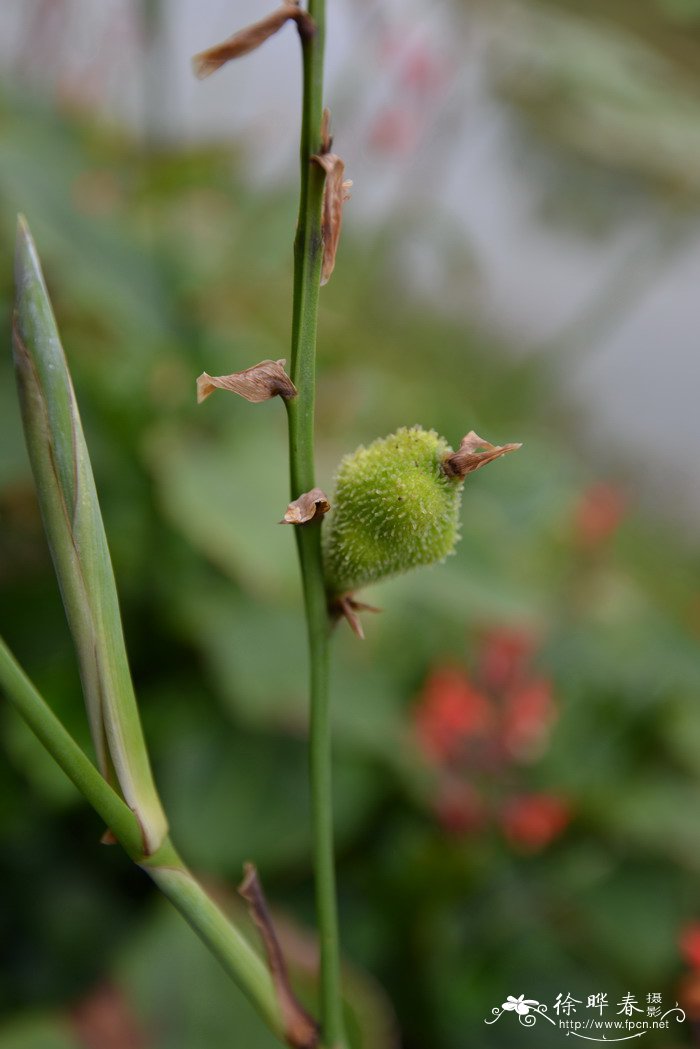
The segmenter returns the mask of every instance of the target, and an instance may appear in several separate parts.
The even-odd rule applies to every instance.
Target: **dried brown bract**
[[[279,395],[286,400],[296,396],[297,390],[284,369],[285,360],[281,359],[277,361],[265,360],[243,371],[224,376],[212,377],[205,372],[197,378],[197,401],[201,404],[216,388],[236,393],[253,403],[260,403]]]
[[[522,447],[521,443],[510,443],[503,446],[496,446],[479,437],[474,431],[470,431],[461,441],[459,449],[445,458],[443,462],[443,469],[448,476],[453,477],[464,478],[469,473],[475,471],[508,453],[517,450]]]
[[[330,510],[330,503],[324,492],[319,488],[315,488],[310,491],[302,494],[299,498],[291,502],[288,506],[281,523],[299,525],[307,523],[324,515]]]
[[[381,613],[382,609],[366,603],[357,601],[351,594],[345,594],[334,598],[330,604],[329,611],[333,619],[337,620],[343,618],[345,619],[353,632],[360,640],[364,640],[365,636],[359,615],[360,612]]]
[[[319,1036],[318,1025],[297,999],[292,990],[286,965],[257,871],[253,864],[246,863],[244,869],[244,878],[238,889],[239,893],[248,904],[252,919],[260,932],[282,1016],[286,1042],[294,1049],[317,1049]]]
[[[286,0],[283,4],[263,19],[241,30],[221,43],[195,55],[192,61],[194,70],[198,78],[203,80],[229,61],[242,56],[256,49],[279,30],[288,20],[295,20],[301,38],[307,38],[313,35],[316,28],[313,20],[307,11],[291,0]]]
[[[331,115],[329,107],[324,107],[322,115],[320,134],[321,147],[320,151],[321,155],[330,153],[332,149],[332,143],[333,141],[330,129],[331,123]]]
[[[330,110],[324,109],[321,130],[322,153],[313,156],[312,160],[324,170],[326,177],[323,200],[322,232],[323,238],[323,257],[321,279],[321,285],[327,284],[333,271],[342,225],[343,204],[351,198],[347,191],[352,185],[352,180],[344,180],[345,164],[341,157],[331,152],[332,140],[330,133]]]

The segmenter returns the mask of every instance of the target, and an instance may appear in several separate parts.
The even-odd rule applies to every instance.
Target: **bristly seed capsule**
[[[324,558],[327,587],[332,598],[351,593],[364,586],[417,567],[443,561],[454,549],[459,538],[459,512],[465,475],[521,445],[492,446],[472,432],[463,440],[459,452],[453,452],[445,440],[435,432],[416,427],[402,429],[346,456],[339,466],[333,508],[324,539]]]

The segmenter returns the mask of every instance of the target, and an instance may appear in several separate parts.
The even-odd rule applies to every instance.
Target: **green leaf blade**
[[[33,240],[24,219],[19,219],[15,262],[16,296],[13,348],[25,436],[37,488],[44,525],[78,657],[90,726],[100,768],[107,779],[112,765],[125,800],[135,812],[142,827],[146,852],[154,851],[166,835],[167,824],[153,780],[129,668],[114,576],[92,471],[71,379]]]

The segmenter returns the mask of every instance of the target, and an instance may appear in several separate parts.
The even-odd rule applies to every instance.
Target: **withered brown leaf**
[[[200,79],[206,78],[229,61],[242,56],[256,49],[279,30],[289,20],[296,21],[301,38],[307,38],[313,35],[316,27],[311,15],[292,0],[285,0],[281,6],[259,21],[239,31],[221,43],[199,53],[193,57],[192,62],[196,76]]]
[[[218,388],[236,393],[253,403],[259,403],[277,396],[287,399],[294,397],[297,392],[294,385],[284,369],[285,360],[281,359],[277,361],[265,360],[243,371],[224,376],[213,377],[204,371],[197,379],[197,400],[200,404]]]
[[[306,523],[326,514],[330,509],[330,503],[326,495],[320,488],[316,487],[308,492],[304,493],[295,500],[289,503],[281,523],[298,525]]]
[[[448,476],[462,478],[510,452],[517,450],[522,447],[522,443],[511,443],[501,446],[494,445],[479,437],[474,431],[470,431],[461,441],[459,449],[446,457],[443,462],[443,469]]]
[[[311,157],[326,172],[323,200],[322,232],[323,236],[323,258],[320,285],[327,284],[333,271],[342,227],[343,205],[350,197],[347,191],[352,185],[352,180],[344,180],[345,163],[339,155],[327,152]],[[327,121],[324,112],[324,121],[322,136],[325,143],[331,143]]]
[[[286,1043],[294,1049],[317,1049],[319,1037],[318,1025],[297,999],[292,989],[286,964],[256,867],[251,862],[244,865],[244,878],[238,889],[239,894],[248,904],[251,916],[261,935],[269,968],[283,1021]]]

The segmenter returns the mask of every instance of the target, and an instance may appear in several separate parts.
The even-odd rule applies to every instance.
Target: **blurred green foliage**
[[[483,1021],[509,992],[535,997],[657,991],[675,1002],[682,970],[677,935],[698,913],[700,765],[697,552],[683,547],[668,525],[619,514],[591,485],[606,479],[614,493],[626,486],[605,464],[580,461],[556,400],[546,362],[507,359],[493,340],[396,286],[394,229],[387,224],[359,243],[347,232],[333,279],[321,300],[319,371],[319,483],[328,490],[342,453],[406,424],[434,427],[454,445],[471,427],[495,442],[523,440],[524,450],[467,480],[461,545],[447,564],[382,586],[368,596],[385,610],[369,622],[364,646],[339,627],[335,655],[336,798],[341,916],[353,1005],[366,1049],[395,1045],[393,1006],[405,1049],[516,1049],[534,1037],[516,1024],[485,1027]],[[222,149],[151,151],[6,87],[0,99],[3,145],[0,155],[0,317],[8,331],[15,210],[27,213],[39,246],[78,394],[120,590],[128,645],[148,741],[176,841],[193,867],[230,886],[239,879],[243,859],[255,859],[274,904],[303,927],[313,926],[305,756],[305,653],[293,535],[277,524],[287,503],[286,426],[278,403],[253,406],[221,394],[197,409],[193,383],[200,370],[223,374],[287,352],[295,192],[253,192],[242,177],[242,159]],[[0,1049],[79,1049],[72,1008],[111,979],[153,1049],[265,1048],[271,1040],[184,926],[117,851],[97,848],[101,827],[14,715],[3,706],[1,780]],[[557,716],[546,745],[534,758],[477,772],[492,817],[476,826],[454,826],[436,804],[440,770],[426,758],[415,729],[415,712],[430,674],[447,665],[476,680],[486,637],[496,629],[535,636],[532,671],[551,686]],[[0,362],[0,625],[9,643],[74,734],[89,747],[75,664],[37,513],[7,353]],[[570,814],[567,829],[536,849],[504,833],[500,815],[505,796],[561,798]],[[664,3],[672,18],[692,19],[697,4]],[[539,1025],[538,1045],[559,1045],[562,1036]],[[455,281],[470,279],[470,259],[454,259]],[[649,1045],[687,1045],[683,1028]],[[301,932],[290,937],[303,983]],[[473,771],[463,762],[456,773],[467,784]]]

